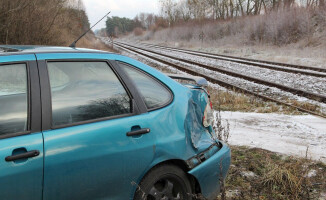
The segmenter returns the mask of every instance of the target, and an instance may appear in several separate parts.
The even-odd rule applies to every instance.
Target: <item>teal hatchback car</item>
[[[158,199],[167,200],[204,198],[213,199],[218,195],[221,182],[225,179],[230,163],[230,150],[228,146],[217,139],[212,128],[212,114],[209,96],[205,88],[206,80],[199,77],[166,75],[144,64],[124,56],[101,51],[74,48],[30,46],[0,46],[0,199],[24,200],[103,199],[137,199]],[[174,79],[183,79],[193,81],[186,84],[181,84]]]

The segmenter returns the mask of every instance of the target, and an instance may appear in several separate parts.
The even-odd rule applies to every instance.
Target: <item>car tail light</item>
[[[204,113],[203,120],[203,126],[205,127],[209,127],[210,125],[214,125],[212,124],[214,119],[213,114],[212,105],[213,104],[209,101],[206,106]]]

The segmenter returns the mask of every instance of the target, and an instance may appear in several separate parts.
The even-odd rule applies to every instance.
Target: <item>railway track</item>
[[[115,45],[119,47],[119,48],[126,49],[131,52],[141,55],[152,60],[154,60],[177,69],[183,71],[192,75],[199,76],[206,78],[207,80],[211,82],[222,86],[229,89],[237,91],[243,93],[252,95],[260,98],[266,100],[274,102],[291,107],[292,107],[300,111],[326,118],[326,115],[324,114],[311,111],[298,106],[292,105],[289,103],[284,102],[264,95],[260,94],[254,92],[241,87],[235,85],[215,78],[206,74],[202,73],[196,71],[183,66],[177,64],[166,60],[166,59],[156,57],[156,56],[145,54],[147,53],[141,52],[145,50],[142,50],[136,47],[131,47],[124,44],[119,43],[115,43]]]
[[[192,61],[185,59],[179,58],[172,56],[160,53],[150,50],[135,46],[128,44],[119,42],[115,44],[117,44],[138,49],[145,51],[172,59],[180,61],[186,63],[199,66],[206,69],[217,72],[225,74],[231,76],[244,79],[253,82],[277,88],[291,93],[300,96],[315,100],[321,102],[326,103],[326,96],[309,92],[303,90],[290,87],[273,82],[264,80],[262,79],[253,77],[238,73],[228,70],[214,67],[204,64],[198,62]]]
[[[233,62],[243,64],[259,67],[264,68],[280,71],[288,72],[293,73],[298,73],[312,76],[321,77],[326,77],[326,68],[320,68],[300,65],[296,65],[284,63],[275,62],[259,60],[239,57],[223,55],[219,54],[209,53],[198,51],[168,47],[157,45],[142,43],[141,44],[145,46],[168,50],[185,53],[198,56],[215,59]],[[309,70],[310,71],[305,71],[305,70]]]

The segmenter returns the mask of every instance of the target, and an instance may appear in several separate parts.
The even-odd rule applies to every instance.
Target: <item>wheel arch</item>
[[[158,167],[165,165],[173,165],[181,169],[186,173],[191,184],[192,189],[195,195],[202,193],[201,192],[201,190],[200,185],[197,179],[192,175],[187,172],[191,170],[188,166],[185,161],[178,159],[172,159],[170,160],[163,161],[159,163],[158,163],[148,170],[141,178],[138,184],[140,184],[146,175],[152,170]],[[136,191],[135,191],[133,195],[134,196]]]

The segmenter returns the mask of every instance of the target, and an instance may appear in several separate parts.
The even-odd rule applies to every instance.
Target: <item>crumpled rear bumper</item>
[[[222,143],[222,148],[209,158],[188,172],[188,173],[192,175],[196,178],[199,183],[201,190],[203,196],[208,199],[216,199],[216,198],[220,191],[220,184],[225,178],[227,174],[231,161],[231,153],[230,149],[226,144]]]

